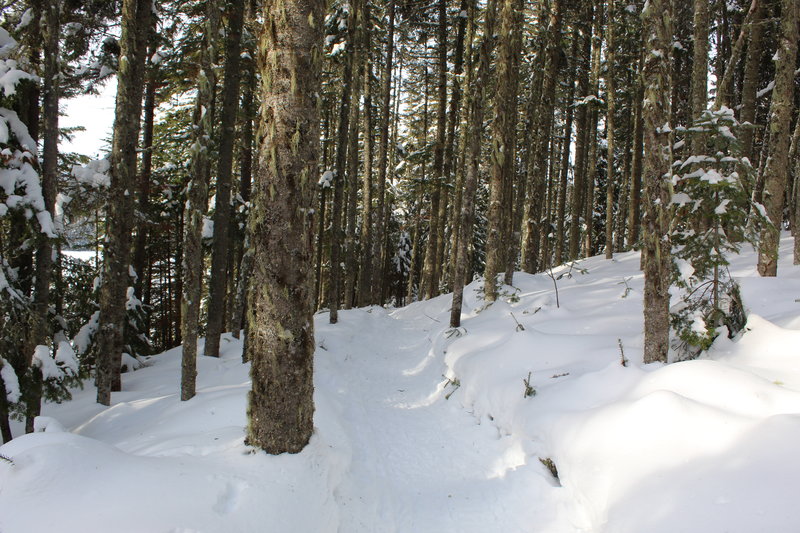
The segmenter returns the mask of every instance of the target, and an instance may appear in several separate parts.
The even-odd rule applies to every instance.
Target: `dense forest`
[[[10,418],[24,419],[30,432],[43,399],[62,401],[77,382],[93,378],[104,406],[148,355],[183,345],[182,400],[195,396],[197,339],[205,336],[203,356],[218,357],[222,332],[245,337],[244,357],[253,362],[248,442],[272,452],[301,450],[312,432],[313,313],[325,310],[336,324],[340,309],[377,305],[403,305],[453,292],[451,328],[460,326],[464,285],[481,276],[486,305],[508,292],[518,270],[536,274],[593,255],[643,250],[645,362],[694,357],[727,327],[731,335],[742,328],[744,311],[736,282],[726,270],[730,255],[748,242],[759,248],[759,274],[776,276],[779,232],[800,222],[800,144],[797,0],[486,0],[329,0],[5,0],[0,2],[0,149],[0,425],[4,442],[12,439]],[[114,128],[106,159],[94,160],[58,148],[74,131],[59,126],[59,108],[72,97],[96,91],[113,76],[117,81]],[[683,288],[682,306],[669,308],[671,286]],[[95,260],[78,259],[73,250],[92,250]],[[796,235],[794,261],[800,263],[800,233]]]

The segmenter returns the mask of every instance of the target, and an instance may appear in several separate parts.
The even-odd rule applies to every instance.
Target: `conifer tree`
[[[498,297],[497,274],[505,271],[506,263],[505,259],[510,237],[507,233],[509,215],[507,211],[513,203],[508,194],[509,186],[514,177],[516,158],[516,140],[518,69],[519,56],[521,52],[522,6],[513,0],[503,0],[500,7],[498,46],[498,89],[496,95],[491,154],[492,167],[490,184],[489,227],[484,291],[486,301],[493,301]],[[552,109],[547,111],[552,117]]]
[[[669,293],[671,265],[670,216],[669,207],[672,199],[671,182],[671,145],[672,133],[669,123],[671,105],[670,98],[671,77],[670,54],[673,40],[671,0],[648,0],[642,13],[645,54],[642,76],[645,81],[643,107],[645,156],[644,161],[645,214],[644,259],[645,286],[644,291],[644,363],[660,361],[666,363],[669,346],[670,319],[669,314]]]
[[[204,349],[204,355],[218,357],[220,337],[225,323],[226,310],[233,304],[227,300],[228,276],[228,266],[231,244],[230,228],[231,224],[231,194],[235,131],[239,95],[241,42],[244,13],[244,0],[228,0],[226,4],[228,19],[225,47],[225,64],[222,95],[222,105],[220,111],[219,144],[214,217],[214,233],[212,245],[211,277],[209,281],[209,295],[208,324]]]
[[[788,180],[789,166],[788,155],[791,137],[790,132],[791,118],[794,105],[794,83],[798,43],[798,21],[800,21],[800,4],[795,0],[783,0],[781,4],[780,35],[777,49],[774,59],[776,63],[776,75],[770,110],[769,125],[769,141],[764,171],[764,205],[771,224],[762,231],[759,249],[758,271],[761,276],[776,276],[780,233],[783,217],[784,196]]]
[[[106,405],[110,405],[112,390],[120,390],[119,372],[121,364],[125,318],[125,298],[128,285],[131,235],[132,228],[137,152],[144,79],[145,51],[153,17],[151,0],[124,0],[122,7],[122,32],[120,42],[120,63],[117,77],[118,81],[111,160],[111,180],[107,218],[107,233],[103,258],[104,262],[100,298],[100,322],[97,370],[97,402]]]
[[[313,326],[313,297],[314,285],[312,265],[314,234],[314,186],[316,182],[319,141],[319,112],[317,99],[320,88],[321,51],[324,5],[323,1],[267,0],[262,7],[264,20],[257,52],[262,82],[258,97],[261,101],[259,162],[254,185],[254,202],[249,223],[254,255],[254,269],[247,314],[249,323],[247,357],[251,362],[252,389],[249,394],[247,442],[273,454],[300,452],[309,441],[313,428],[313,356],[315,348]]]

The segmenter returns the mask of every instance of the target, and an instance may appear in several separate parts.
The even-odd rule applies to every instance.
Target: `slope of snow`
[[[200,358],[197,398],[179,402],[180,349],[173,349],[152,359],[148,367],[124,377],[124,392],[115,393],[110,409],[95,404],[91,382],[68,403],[44,406],[43,432],[22,436],[1,447],[0,474],[0,532],[335,532],[352,533],[541,532],[552,533],[793,532],[800,521],[800,507],[794,502],[800,483],[800,462],[795,451],[800,432],[800,268],[791,265],[789,236],[785,237],[778,279],[757,278],[752,252],[741,255],[732,267],[750,312],[747,334],[736,340],[721,337],[703,359],[666,365],[642,365],[642,280],[637,253],[618,254],[611,262],[597,256],[556,270],[558,299],[550,276],[518,274],[502,299],[485,309],[478,282],[466,287],[463,325],[457,332],[447,327],[450,295],[392,310],[375,307],[340,312],[339,324],[330,326],[324,313],[316,320],[315,435],[301,455],[268,456],[243,444],[249,366],[241,363],[241,342],[225,335],[220,359]],[[551,459],[559,474],[555,479],[540,459]]]

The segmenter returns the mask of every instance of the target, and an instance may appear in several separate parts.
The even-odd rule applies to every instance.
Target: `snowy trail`
[[[800,309],[796,300],[800,284],[800,267],[791,265],[791,237],[785,233],[780,278],[757,278],[753,253],[741,256],[732,266],[750,310],[746,335],[732,340],[723,334],[699,361],[642,365],[641,308],[643,282],[637,253],[618,254],[612,261],[597,257],[555,269],[560,305],[550,276],[520,274],[491,307],[485,307],[478,282],[466,287],[461,336],[447,336],[450,294],[390,311],[379,307],[341,311],[338,325],[329,325],[327,313],[316,315],[315,434],[303,453],[271,457],[244,445],[249,365],[241,362],[242,342],[224,334],[221,358],[198,357],[198,396],[187,402],[179,401],[180,347],[153,357],[147,367],[124,377],[124,387],[109,408],[97,404],[91,382],[68,403],[44,405],[44,433],[24,435],[0,447],[0,530],[4,533],[55,531],[66,533],[249,533],[619,533],[796,532],[800,514],[796,501],[800,468],[795,446],[800,439]],[[538,460],[549,457],[559,472],[557,482]]]
[[[321,374],[333,377],[325,385],[336,391],[352,448],[353,461],[344,486],[337,488],[342,532],[357,532],[528,531],[534,526],[528,520],[541,521],[550,498],[542,501],[543,494],[536,493],[536,487],[552,489],[536,458],[527,456],[521,440],[499,434],[498,429],[489,423],[480,423],[454,400],[444,400],[444,394],[452,389],[443,376],[445,369],[441,355],[444,326],[433,319],[406,319],[395,317],[378,308],[344,312],[339,325],[318,327],[318,343],[330,349],[331,359],[317,358],[318,363],[328,367]],[[364,328],[365,319],[354,314],[372,314],[370,327]],[[522,468],[533,459],[532,468]],[[361,326],[356,332],[351,323]]]

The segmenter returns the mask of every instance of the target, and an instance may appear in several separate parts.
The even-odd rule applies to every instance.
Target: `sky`
[[[89,156],[96,159],[103,156],[102,150],[106,144],[105,140],[110,138],[112,130],[114,115],[114,105],[116,89],[116,78],[112,77],[101,90],[100,94],[79,96],[65,101],[61,108],[64,115],[60,119],[60,127],[82,126],[87,129],[82,132],[75,132],[73,142],[62,142],[61,150],[76,152]]]

